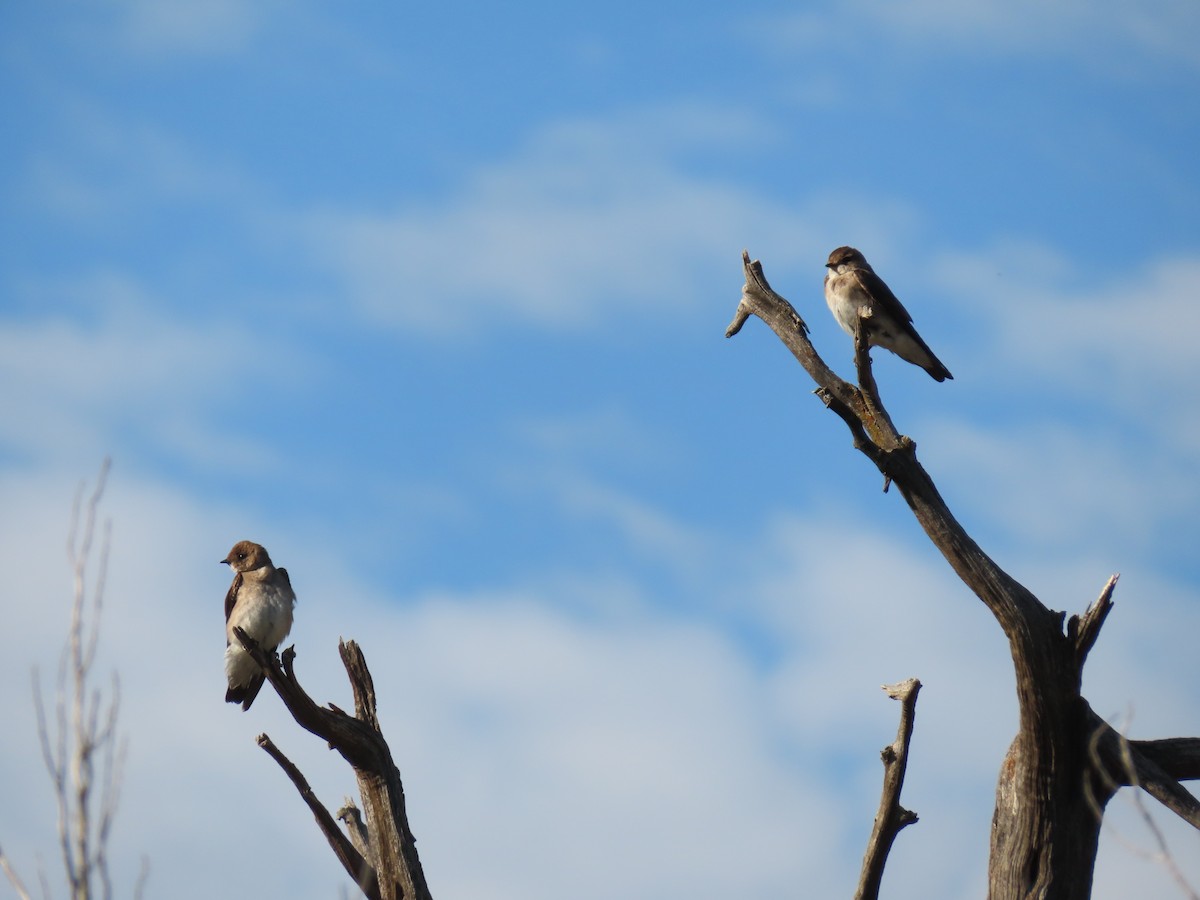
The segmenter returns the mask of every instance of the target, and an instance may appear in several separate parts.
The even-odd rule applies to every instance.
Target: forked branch
[[[335,849],[351,877],[361,885],[363,871],[371,866],[363,857],[373,861],[380,900],[431,900],[407,817],[402,782],[378,723],[373,683],[362,652],[354,641],[339,642],[339,649],[354,694],[356,715],[352,717],[332,704],[322,708],[302,689],[294,672],[295,648],[288,647],[281,660],[273,653],[264,652],[244,631],[234,628],[234,635],[259,664],[298,725],[327,741],[354,768],[366,817],[366,829],[370,842],[370,854],[362,854],[342,835]],[[321,806],[322,816],[313,810],[327,836],[332,817]]]

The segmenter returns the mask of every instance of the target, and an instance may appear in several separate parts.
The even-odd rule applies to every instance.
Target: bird
[[[274,567],[266,548],[256,543],[244,539],[235,544],[227,556],[219,562],[230,566],[235,574],[225,600],[226,636],[225,669],[228,688],[225,698],[227,702],[242,704],[243,711],[249,709],[266,679],[264,672],[235,637],[232,629],[239,626],[267,652],[274,652],[291,629],[296,598],[286,569]]]
[[[853,247],[843,246],[832,251],[826,264],[828,270],[824,282],[826,302],[838,323],[853,337],[860,318],[859,312],[863,307],[870,311],[870,316],[861,320],[866,331],[869,346],[879,346],[889,350],[903,359],[924,369],[939,383],[954,377],[930,349],[912,325],[912,317],[887,285],[874,271],[861,252]]]

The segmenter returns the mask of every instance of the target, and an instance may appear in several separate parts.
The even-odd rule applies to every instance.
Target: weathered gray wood
[[[918,821],[917,814],[900,806],[900,797],[903,786],[915,717],[915,706],[921,683],[914,677],[903,682],[883,687],[889,696],[901,702],[901,714],[896,740],[882,749],[881,756],[885,770],[884,784],[880,804],[866,850],[855,900],[877,900],[888,855],[896,837],[903,828]]]
[[[376,764],[371,766],[356,766],[355,770],[374,857],[381,872],[393,874],[402,891],[399,896],[424,900],[430,897],[415,845],[416,840],[408,825],[404,792],[399,772],[392,759],[389,747],[383,738],[377,716],[374,686],[364,657],[356,641],[339,642],[339,650],[353,689],[357,720],[368,724],[375,737],[373,745]]]
[[[378,722],[373,683],[362,652],[354,641],[339,642],[339,650],[355,697],[356,715],[351,716],[334,706],[320,707],[305,693],[294,673],[295,648],[289,647],[280,658],[264,651],[240,629],[235,629],[235,636],[260,665],[298,725],[327,741],[331,749],[337,750],[355,771],[365,812],[371,852],[364,856],[373,862],[378,894],[366,894],[386,900],[432,900],[408,823],[402,781]],[[372,867],[346,838],[346,848],[334,848],[352,864],[343,863],[352,878],[367,892],[371,881],[363,876],[363,869]]]
[[[373,851],[366,826],[356,805],[351,798],[347,798],[345,804],[335,813],[335,818],[343,823],[353,847],[360,853],[373,869],[377,867],[377,862],[372,856]]]

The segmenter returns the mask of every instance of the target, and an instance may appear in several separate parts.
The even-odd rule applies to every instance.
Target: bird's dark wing
[[[281,578],[285,586],[290,590],[292,589],[290,578],[285,568],[277,568],[276,571]]]
[[[857,267],[852,270],[859,287],[868,293],[879,312],[892,320],[899,329],[903,330],[928,358],[927,360],[915,359],[909,354],[901,357],[921,366],[938,382],[953,378],[950,372],[936,356],[917,332],[912,323],[912,317],[884,281],[868,268]],[[888,347],[896,352],[894,347]]]
[[[872,298],[874,302],[882,307],[881,312],[887,313],[891,318],[899,323],[912,323],[912,317],[884,281],[870,269],[855,267],[852,271],[857,280],[860,287]]]
[[[226,596],[225,603],[225,618],[227,623],[236,603],[237,594],[243,580],[243,573],[237,573]]]

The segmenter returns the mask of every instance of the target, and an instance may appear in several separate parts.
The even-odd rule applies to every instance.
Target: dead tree
[[[355,715],[348,714],[333,704],[318,706],[301,687],[294,673],[295,648],[289,647],[280,659],[274,652],[265,652],[239,628],[234,629],[235,636],[265,671],[268,679],[299,726],[328,742],[354,769],[366,818],[365,825],[350,802],[337,815],[348,824],[349,837],[340,830],[333,815],[321,804],[296,766],[288,760],[265,733],[258,737],[258,743],[282,767],[309,807],[333,851],[354,882],[370,900],[432,900],[408,823],[402,782],[377,718],[374,685],[361,650],[354,641],[339,642],[339,651],[354,693]]]
[[[1016,678],[1020,727],[1000,767],[991,835],[988,884],[990,900],[1084,900],[1089,897],[1104,807],[1121,786],[1138,786],[1191,825],[1200,829],[1200,803],[1179,781],[1200,778],[1200,738],[1126,741],[1093,711],[1081,693],[1082,669],[1110,610],[1117,576],[1110,578],[1098,598],[1083,614],[1070,616],[1050,609],[988,557],[956,520],[916,455],[916,443],[897,430],[881,401],[873,376],[865,333],[860,326],[854,345],[858,386],[841,379],[821,360],[807,336],[807,327],[790,303],[770,288],[759,263],[742,254],[746,286],[726,336],[733,337],[752,314],[770,327],[817,384],[815,394],[849,427],[854,447],[871,461],[884,477],[884,489],[894,483],[927,535],[961,579],[990,610],[1008,639]]]
[[[82,485],[76,495],[66,552],[73,576],[73,600],[67,639],[60,656],[54,695],[53,718],[49,716],[36,667],[34,671],[34,703],[43,760],[53,786],[57,809],[58,841],[67,892],[71,900],[110,900],[114,893],[109,866],[110,840],[121,788],[126,746],[118,731],[119,685],[115,671],[107,697],[96,682],[95,666],[98,648],[109,550],[110,522],[105,521],[100,530],[101,544],[95,559],[92,554],[99,524],[97,519],[111,461],[105,458],[90,498],[84,504]],[[0,866],[19,900],[32,900],[32,893],[4,852],[0,849]],[[144,858],[134,893],[135,900],[143,895],[149,864]],[[51,897],[47,874],[39,870],[42,897]],[[98,569],[90,592],[88,582],[92,564]]]

